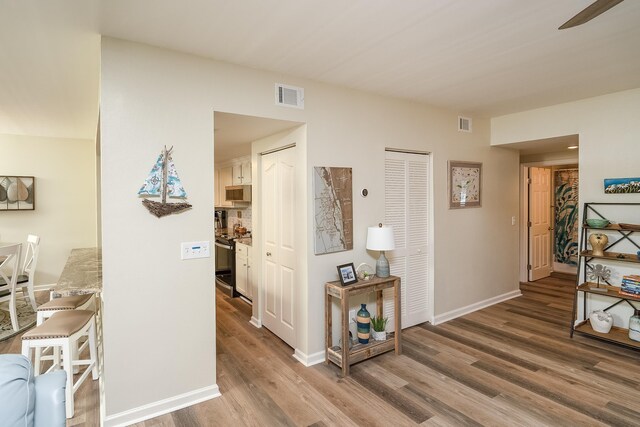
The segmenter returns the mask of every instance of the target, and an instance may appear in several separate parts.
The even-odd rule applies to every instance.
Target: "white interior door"
[[[385,163],[385,224],[393,227],[395,240],[395,250],[387,253],[392,274],[401,277],[401,300],[402,314],[401,323],[404,328],[428,321],[432,318],[432,303],[430,299],[430,257],[432,253],[429,236],[429,190],[431,177],[429,163],[429,155],[387,151]],[[384,315],[393,318],[393,290],[385,290]],[[393,320],[387,324],[393,326]]]
[[[264,253],[262,257],[263,299],[262,310],[262,324],[291,346],[295,347],[295,319],[294,306],[295,282],[294,278],[295,268],[295,249],[294,240],[295,218],[295,147],[268,154],[262,156],[261,179],[262,189],[261,193],[263,226],[262,234]]]
[[[529,280],[534,281],[549,276],[552,270],[552,254],[551,237],[552,233],[551,210],[551,169],[547,168],[530,167],[529,203]]]

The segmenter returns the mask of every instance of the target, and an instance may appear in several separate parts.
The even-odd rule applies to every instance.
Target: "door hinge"
[[[530,221],[528,221],[527,224],[528,227],[531,227],[532,226],[532,222]]]
[[[530,264],[527,265],[527,270],[530,271],[532,270],[530,269],[532,269]]]
[[[531,178],[527,178],[527,184],[530,185],[532,181]]]

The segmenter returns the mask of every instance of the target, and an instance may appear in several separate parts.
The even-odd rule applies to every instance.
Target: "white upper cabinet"
[[[252,179],[251,178],[251,160],[247,161],[244,161],[233,166],[233,185],[246,185],[251,184]]]
[[[219,184],[218,188],[220,200],[219,206],[224,207],[232,207],[234,202],[226,200],[226,196],[225,187],[233,185],[232,180],[232,167],[230,166],[228,167],[220,168],[219,173]]]

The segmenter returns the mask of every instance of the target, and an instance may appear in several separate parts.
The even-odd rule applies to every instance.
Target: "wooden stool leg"
[[[34,371],[34,376],[36,376],[40,375],[41,371],[41,362],[42,348],[38,346],[38,347],[35,348],[35,352]]]

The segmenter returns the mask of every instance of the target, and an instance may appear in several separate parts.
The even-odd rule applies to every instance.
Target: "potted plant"
[[[385,317],[384,318],[375,316],[371,318],[372,336],[374,340],[378,341],[382,341],[386,340],[386,330],[385,332],[387,322],[389,318]]]

